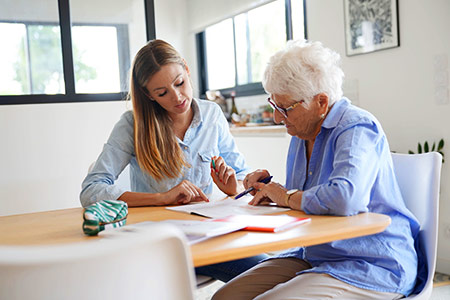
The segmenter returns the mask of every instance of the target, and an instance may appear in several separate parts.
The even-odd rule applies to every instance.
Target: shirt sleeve
[[[123,170],[129,163],[134,154],[134,142],[133,131],[134,133],[132,113],[128,112],[123,115],[119,121],[114,127],[107,142],[104,146],[102,151],[92,168],[82,183],[82,190],[80,194],[80,201],[83,207],[88,206],[96,202],[104,200],[117,200],[126,190],[119,188],[113,184]]]
[[[315,214],[322,214],[341,215],[346,216],[368,211],[368,206],[371,194],[371,188],[377,178],[380,162],[387,148],[383,146],[386,141],[384,134],[378,127],[375,122],[362,122],[348,127],[342,130],[332,142],[334,142],[334,150],[334,155],[331,155],[331,161],[324,161],[330,166],[322,166],[322,168],[331,168],[330,175],[327,181],[304,191],[302,198],[302,208],[306,213]]]
[[[232,167],[235,171],[237,180],[243,180],[250,171],[249,167],[246,163],[243,154],[239,152],[239,151],[233,137],[230,132],[228,123],[225,117],[218,107],[219,112],[218,115],[219,137],[219,146],[220,156],[222,156],[228,166]]]

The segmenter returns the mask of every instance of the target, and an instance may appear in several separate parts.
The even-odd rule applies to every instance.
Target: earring
[[[320,117],[323,119],[325,116],[325,114],[321,114]]]

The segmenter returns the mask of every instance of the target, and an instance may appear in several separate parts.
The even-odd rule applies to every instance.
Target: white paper
[[[101,235],[105,237],[113,237],[122,234],[137,232],[148,226],[158,223],[162,223],[171,224],[175,226],[183,232],[189,244],[191,245],[213,237],[237,231],[245,227],[245,225],[228,222],[208,222],[197,220],[176,220],[168,219],[170,220],[157,221],[147,221],[124,226],[107,232],[101,232]]]
[[[263,214],[270,214],[272,213],[288,211],[290,209],[281,207],[271,206],[257,206],[249,205],[248,202],[253,198],[250,196],[245,196],[237,200],[230,197],[223,200],[218,201],[214,201],[206,203],[199,203],[179,206],[173,207],[166,207],[166,209],[187,213],[192,213],[201,215],[206,217],[215,218],[223,218],[231,215],[250,214],[254,215]]]

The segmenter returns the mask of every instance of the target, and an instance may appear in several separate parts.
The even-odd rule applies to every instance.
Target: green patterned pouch
[[[118,200],[102,200],[104,201],[97,202],[85,208],[83,215],[84,222],[83,223],[83,232],[87,235],[91,236],[96,235],[101,231],[107,229],[118,227],[125,225],[128,212],[128,207],[126,202]]]

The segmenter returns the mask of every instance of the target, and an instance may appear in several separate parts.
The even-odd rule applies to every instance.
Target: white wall
[[[292,137],[285,132],[271,135],[258,134],[254,134],[251,136],[246,136],[242,134],[233,134],[239,150],[245,157],[247,163],[250,167],[252,171],[258,169],[267,169],[273,177],[272,181],[282,184],[285,184],[286,180],[286,159],[291,138]]]
[[[182,56],[186,56],[186,45],[188,40],[187,35],[188,31],[187,24],[187,15],[186,13],[187,1],[183,0],[155,0],[155,12],[156,34],[157,39],[163,39],[173,45],[179,52]]]
[[[246,11],[250,9],[274,0],[216,0],[212,1],[198,0],[186,0],[189,4],[187,8],[187,14],[189,17],[189,29],[196,32],[202,31],[205,27],[219,22],[227,18]]]
[[[89,166],[97,157],[113,126],[128,106],[124,101],[116,102],[57,104],[0,106],[0,164],[1,168],[0,177],[0,215],[4,215],[76,207],[80,206],[78,196],[81,189],[81,182],[86,174]]]

